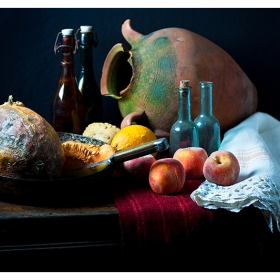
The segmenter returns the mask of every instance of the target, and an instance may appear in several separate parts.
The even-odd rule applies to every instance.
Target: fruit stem
[[[11,95],[9,95],[8,100],[8,104],[11,105],[13,104],[13,96]]]
[[[220,157],[215,157],[214,160],[215,161],[219,164],[221,164],[221,162],[219,158]]]

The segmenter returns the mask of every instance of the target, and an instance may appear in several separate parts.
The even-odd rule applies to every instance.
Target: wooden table
[[[111,263],[121,257],[121,240],[118,217],[118,211],[115,206],[112,198],[108,196],[107,201],[98,204],[74,207],[43,207],[28,205],[23,205],[0,201],[0,247],[1,271],[101,271],[114,270]]]

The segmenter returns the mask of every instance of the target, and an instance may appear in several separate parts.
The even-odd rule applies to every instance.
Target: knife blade
[[[107,164],[106,166],[122,162],[149,154],[157,152],[162,152],[168,149],[169,148],[169,144],[167,139],[165,138],[160,138],[153,141],[148,142],[125,150],[114,153],[112,156],[107,159],[80,167],[72,170],[65,174],[71,174],[84,170],[88,169],[92,169],[97,166],[100,165]]]

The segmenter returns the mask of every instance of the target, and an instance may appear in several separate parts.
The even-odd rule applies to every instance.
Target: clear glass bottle
[[[199,137],[199,146],[205,149],[208,155],[215,151],[219,149],[221,140],[220,131],[220,126],[219,122],[213,114],[212,101],[213,83],[208,81],[201,81],[200,84],[200,113],[196,118],[194,122],[197,126]]]
[[[189,84],[189,80],[181,80],[178,89],[178,93],[179,97],[178,100],[178,118],[171,128],[170,133],[170,138],[169,157],[173,157],[174,153],[180,148],[193,147],[198,147],[199,143],[198,132],[196,127],[191,117],[191,87]]]
[[[98,39],[96,31],[96,40],[94,39],[92,26],[80,26],[80,29],[77,30],[77,34],[80,30],[80,44],[79,48],[80,54],[80,71],[78,81],[78,87],[82,95],[84,101],[85,111],[85,127],[94,122],[102,122],[103,120],[102,96],[96,82],[94,73],[93,62],[92,47],[96,47],[98,44]]]
[[[58,131],[82,134],[84,127],[84,106],[81,93],[78,88],[74,67],[74,54],[76,54],[78,47],[75,33],[73,29],[63,29],[57,36],[54,49],[55,53],[59,52],[61,49],[61,69],[57,87],[53,97],[51,111],[51,123],[55,130]],[[61,42],[57,43],[60,35],[62,36]]]

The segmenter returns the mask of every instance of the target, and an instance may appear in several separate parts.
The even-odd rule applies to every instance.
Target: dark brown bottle
[[[55,54],[61,50],[61,69],[58,84],[52,101],[51,116],[52,118],[51,123],[55,130],[59,132],[68,132],[78,134],[82,134],[84,127],[84,106],[82,96],[78,88],[74,67],[74,54],[76,54],[78,47],[76,37],[73,29],[64,29],[58,33],[55,45]],[[60,34],[62,38],[61,43],[57,44]]]

